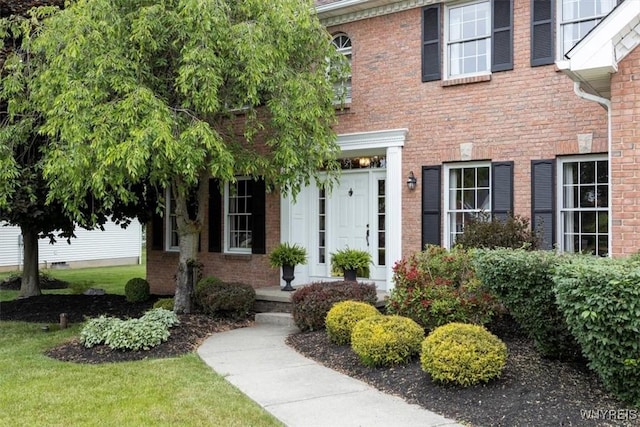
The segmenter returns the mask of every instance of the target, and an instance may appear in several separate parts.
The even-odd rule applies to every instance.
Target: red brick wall
[[[472,155],[474,160],[514,161],[514,213],[531,217],[530,161],[534,159],[551,159],[559,155],[578,154],[578,134],[593,133],[592,153],[605,152],[607,148],[606,111],[595,103],[582,100],[574,94],[572,81],[552,65],[530,68],[530,1],[514,1],[514,70],[492,73],[490,81],[444,86],[442,81],[421,83],[421,8],[329,28],[331,33],[344,32],[351,37],[353,47],[352,66],[353,93],[350,108],[339,116],[338,133],[347,133],[399,128],[408,128],[408,134],[403,153],[403,176],[407,176],[412,169],[418,177],[422,166],[460,160],[460,143],[473,143]],[[419,182],[415,192],[403,188],[403,254],[421,249],[421,195]]]
[[[204,264],[204,276],[215,276],[225,281],[246,283],[255,287],[276,286],[280,285],[279,276],[279,270],[270,268],[268,261],[268,255],[257,254],[235,255],[208,252],[208,234],[205,229],[201,237],[201,250],[198,260]],[[178,253],[147,249],[147,276],[152,294],[173,294],[175,290],[175,274],[178,263]],[[278,193],[267,194],[266,201],[266,237],[267,253],[280,242],[280,201]],[[147,226],[147,242],[151,242],[152,236],[151,224]],[[207,212],[204,217],[209,217]]]
[[[612,159],[611,164],[612,174],[611,181],[613,226],[612,224],[613,244],[613,255],[627,255],[640,251],[640,242],[638,238],[640,231],[640,171],[638,164],[640,153],[640,48],[637,48],[618,64],[618,72],[612,76],[611,84],[612,118]]]

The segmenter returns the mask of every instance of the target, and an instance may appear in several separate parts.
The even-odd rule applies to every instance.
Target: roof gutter
[[[612,226],[613,222],[612,211],[612,185],[612,167],[611,163],[612,157],[612,117],[611,100],[585,92],[582,88],[580,82],[574,82],[574,91],[577,96],[588,101],[596,102],[602,106],[607,110],[607,156],[609,189],[608,192],[608,204],[607,208],[608,214],[608,254],[611,258],[612,244]]]

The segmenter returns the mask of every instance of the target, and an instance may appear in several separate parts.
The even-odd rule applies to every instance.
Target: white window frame
[[[337,83],[335,88],[337,94],[339,89],[345,88],[346,92],[345,96],[344,103],[351,103],[352,99],[352,76],[351,72],[352,60],[352,40],[346,33],[336,33],[332,38],[332,43],[338,52],[342,54],[346,57],[349,64],[349,74],[345,82]],[[343,100],[339,99],[335,103],[339,103]],[[343,39],[343,42],[338,42]],[[348,46],[346,45],[348,41]]]
[[[444,32],[443,66],[445,79],[454,79],[478,76],[491,75],[492,47],[492,23],[491,0],[481,0],[479,1],[464,2],[449,4],[445,5]],[[464,7],[481,4],[485,3],[489,6],[489,11],[487,23],[487,35],[468,39],[463,39],[453,42],[450,39],[450,15],[452,10]],[[487,55],[486,62],[487,70],[469,73],[451,74],[451,64],[450,66],[451,55],[450,51],[451,45],[467,42],[482,40],[487,40]]]
[[[558,0],[556,3],[556,35],[557,33],[556,42],[556,56],[559,60],[563,60],[565,58],[565,54],[598,23],[615,7],[617,3],[616,0]],[[589,16],[569,19],[564,19],[564,5],[568,3],[588,3],[599,2],[602,4],[608,3],[611,8],[609,11]],[[575,40],[573,44],[565,49],[564,42],[564,28],[566,25],[570,25],[587,22],[592,22],[593,26],[582,34],[579,39]]]
[[[479,214],[484,212],[491,216],[492,212],[492,208],[491,204],[492,198],[492,167],[491,162],[466,162],[462,163],[444,164],[444,196],[445,248],[451,248],[454,243],[451,236],[453,232],[452,229],[452,215],[468,213]],[[450,201],[451,171],[459,169],[477,169],[487,167],[489,180],[488,189],[488,195],[485,203],[489,203],[487,208],[462,209],[450,209]],[[476,177],[476,185],[473,189],[484,189],[488,187],[477,187],[477,174]]]
[[[175,252],[179,251],[179,239],[177,233],[177,228],[175,206],[171,189],[166,189],[165,194],[165,216],[164,214],[165,222],[165,251]],[[172,238],[175,236],[175,245]]]
[[[596,217],[600,213],[606,213],[607,217],[607,232],[603,233],[598,230],[598,227],[594,227],[594,233],[588,233],[580,229],[577,235],[595,235],[596,245],[598,245],[598,237],[606,235],[607,241],[607,255],[611,255],[611,214],[608,197],[606,207],[595,206],[582,208],[578,206],[569,207],[565,207],[564,200],[565,174],[564,167],[565,163],[586,162],[606,162],[609,160],[606,155],[582,155],[578,156],[570,156],[558,158],[557,163],[558,178],[556,185],[557,219],[558,228],[556,241],[559,243],[559,249],[563,252],[579,252],[582,248],[569,248],[564,236],[567,234],[566,230],[565,214],[573,212],[596,212]],[[607,172],[608,180],[607,182],[608,192],[611,192],[611,178],[608,173],[609,171],[607,163]],[[570,185],[579,187],[580,183],[573,183]],[[567,218],[567,221],[573,221],[573,218]],[[595,179],[597,182],[597,171]],[[599,185],[596,181],[595,185]]]
[[[230,189],[230,185],[234,185],[235,183],[227,183],[225,184],[224,195],[224,253],[241,254],[252,254],[252,248],[250,244],[248,247],[236,246],[231,246],[232,242],[230,236],[231,232],[230,228],[233,221],[231,221],[231,215],[246,216],[251,216],[251,212],[237,213],[230,213],[230,198],[232,197],[232,193]],[[236,177],[236,183],[242,182],[247,182],[252,178],[248,177]],[[248,191],[242,197],[251,198],[252,194]],[[252,229],[248,229],[247,232],[252,233]]]

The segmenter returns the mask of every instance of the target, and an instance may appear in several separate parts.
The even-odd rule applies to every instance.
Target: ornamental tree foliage
[[[48,60],[34,95],[46,116],[45,133],[58,138],[50,149],[44,171],[51,184],[51,196],[64,198],[65,207],[75,212],[87,206],[83,194],[88,188],[107,208],[118,200],[128,202],[136,199],[129,185],[144,182],[155,188],[169,188],[175,203],[180,255],[176,280],[175,311],[190,312],[192,288],[187,279],[187,264],[197,259],[198,235],[204,221],[209,176],[224,182],[234,182],[237,176],[262,177],[269,188],[295,194],[313,178],[321,180],[320,170],[328,172],[329,182],[337,173],[337,146],[331,126],[335,120],[333,85],[347,66],[331,44],[329,36],[315,14],[311,0],[80,0],[50,19],[37,44]],[[197,194],[197,210],[189,216],[188,195]]]
[[[86,190],[83,196],[89,203],[73,217],[65,210],[63,204],[57,199],[48,200],[49,188],[42,172],[45,153],[52,142],[52,138],[38,133],[44,119],[31,96],[36,77],[42,69],[43,59],[33,51],[32,42],[42,32],[44,19],[59,10],[55,7],[39,7],[25,13],[26,8],[16,2],[10,4],[18,10],[9,9],[10,15],[3,8],[0,17],[0,44],[2,51],[0,58],[0,219],[8,224],[20,227],[23,246],[23,267],[20,297],[40,295],[38,240],[47,237],[53,244],[56,238],[66,238],[69,243],[77,224],[85,228],[102,227],[109,216],[126,227],[131,218],[137,216],[144,222],[150,211],[148,207],[143,205],[153,194],[142,185],[131,185],[130,190],[138,195],[137,204],[116,203],[107,211]],[[51,5],[62,2],[50,0]]]

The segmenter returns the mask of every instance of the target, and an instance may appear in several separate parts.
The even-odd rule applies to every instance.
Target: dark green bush
[[[451,323],[435,329],[422,343],[420,358],[422,370],[426,372],[436,381],[446,383],[454,383],[463,387],[474,385],[500,376],[505,365],[507,357],[507,349],[505,344],[497,337],[489,332],[483,326],[458,323]]]
[[[569,258],[549,251],[528,251],[521,249],[496,249],[492,250],[481,249],[474,251],[474,262],[475,270],[482,283],[495,294],[523,330],[533,341],[538,351],[545,357],[571,360],[580,356],[580,348],[569,331],[563,315],[556,304],[552,277],[553,269]]]
[[[394,315],[384,315],[368,317],[356,323],[353,329],[351,337],[351,348],[358,356],[363,364],[367,366],[384,366],[407,363],[413,356],[419,354],[421,343],[424,338],[424,330],[414,321],[406,317]]]
[[[589,365],[600,377],[603,383],[607,388],[635,406],[640,408],[640,366],[637,362],[640,358],[640,263],[626,260],[590,257],[575,257],[571,262],[558,266],[554,275],[555,289],[559,306],[565,317],[571,331],[581,345],[583,353],[589,361]]]
[[[391,292],[387,306],[387,313],[402,315],[410,318],[429,330],[454,321],[483,324],[490,320],[496,307],[495,299],[486,290],[477,279],[473,270],[469,253],[460,247],[456,247],[449,251],[442,247],[430,245],[423,251],[397,262],[394,266],[394,288]]]
[[[239,319],[248,316],[255,302],[256,295],[254,290],[250,285],[239,283],[226,283],[215,277],[206,277],[197,283],[195,291],[196,302],[202,309],[206,313],[216,317]]]
[[[339,281],[338,282],[318,283],[314,283],[296,290],[292,297],[292,314],[294,321],[300,330],[304,331],[317,330],[322,330],[325,326],[325,319],[327,314],[333,305],[338,302],[349,300],[368,302],[373,305],[377,302],[377,296],[376,289],[374,284],[369,284]]]
[[[456,244],[468,248],[485,248],[489,249],[500,248],[513,248],[511,249],[525,248],[531,250],[537,249],[540,245],[541,239],[539,233],[531,230],[529,219],[518,215],[510,215],[506,219],[502,220],[495,218],[489,220],[486,218],[480,218],[466,222],[464,228],[463,233],[456,238]]]
[[[148,300],[150,296],[150,290],[149,283],[145,279],[141,278],[132,278],[126,283],[125,288],[125,297],[128,302],[142,302]]]

